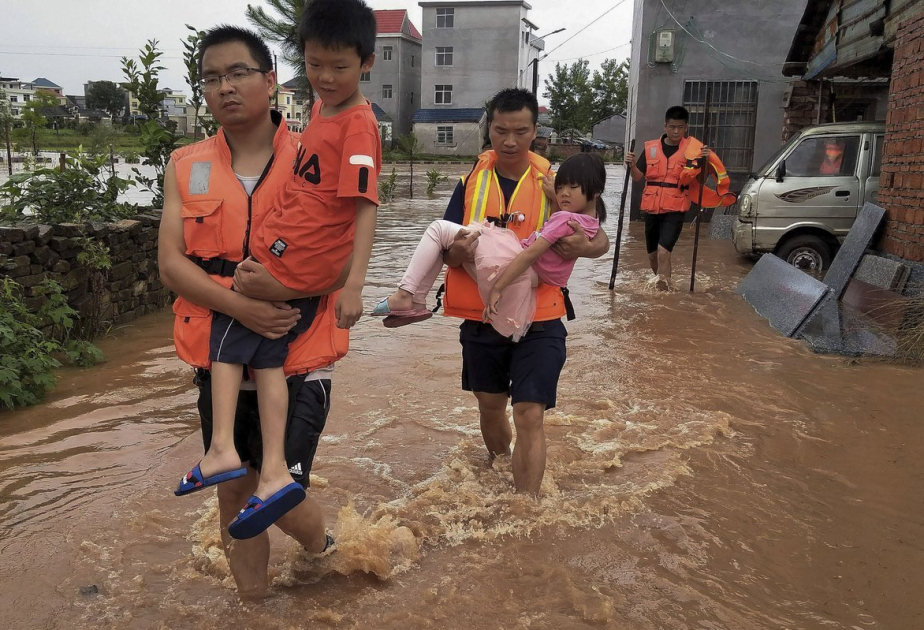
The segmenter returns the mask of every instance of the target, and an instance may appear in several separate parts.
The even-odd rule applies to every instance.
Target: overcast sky
[[[120,56],[135,56],[148,39],[156,39],[164,52],[160,86],[188,92],[184,77],[181,42],[187,35],[184,23],[204,30],[221,23],[249,26],[244,15],[248,0],[0,0],[4,6],[0,23],[0,75],[30,81],[42,76],[63,87],[65,94],[82,94],[85,80],[123,81]],[[528,16],[539,28],[540,36],[562,27],[567,29],[546,39],[546,52],[564,44],[540,64],[540,101],[544,83],[543,77],[552,71],[557,60],[570,63],[580,57],[588,59],[594,69],[606,58],[626,59],[630,51],[632,0],[526,0],[533,7]],[[373,9],[407,9],[415,26],[421,31],[421,9],[416,0],[366,0]],[[294,76],[289,68],[280,67],[280,76],[282,83]],[[577,33],[614,6],[613,10],[581,32]],[[258,0],[251,0],[250,4],[266,6]]]

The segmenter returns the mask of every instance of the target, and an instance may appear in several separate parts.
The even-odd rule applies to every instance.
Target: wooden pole
[[[614,290],[616,275],[617,275],[620,252],[622,234],[624,222],[624,212],[631,173],[631,167],[627,167],[627,169],[622,190],[619,210],[613,264],[608,287],[610,291]],[[630,140],[629,151],[634,153],[635,147],[635,139]]]
[[[700,227],[703,215],[702,202],[706,180],[707,168],[708,164],[700,157],[701,171],[699,175],[699,185],[700,183],[697,215],[695,221],[695,225],[693,255],[691,267],[690,292],[694,292],[696,264],[697,260]],[[707,84],[707,90],[704,108],[703,144],[708,146],[708,142],[710,122],[711,86]]]

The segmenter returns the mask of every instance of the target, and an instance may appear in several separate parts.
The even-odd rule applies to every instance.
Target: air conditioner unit
[[[655,50],[654,61],[657,63],[672,63],[674,60],[674,31],[670,29],[665,29],[656,31],[655,36]]]

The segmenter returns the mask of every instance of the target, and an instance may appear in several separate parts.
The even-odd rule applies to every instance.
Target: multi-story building
[[[423,10],[423,60],[421,84],[422,93],[420,108],[414,116],[415,131],[424,146],[424,152],[469,155],[477,153],[482,145],[484,116],[474,116],[475,109],[483,112],[485,103],[498,91],[507,87],[531,88],[533,83],[532,63],[544,46],[544,41],[535,37],[536,26],[526,18],[531,6],[523,0],[492,0],[461,2],[427,0],[419,3]]]
[[[34,98],[35,92],[35,88],[31,82],[24,82],[17,78],[0,76],[0,85],[11,105],[11,110],[14,118],[20,118],[22,113],[22,109],[24,105]]]
[[[784,96],[788,82],[780,77],[792,37],[806,4],[805,0],[781,0],[777,2],[744,2],[716,3],[711,0],[635,0],[629,80],[630,96],[627,137],[637,139],[636,154],[645,141],[659,138],[664,132],[664,113],[671,105],[684,105],[690,112],[690,134],[707,142],[721,158],[729,173],[733,190],[740,190],[749,173],[757,168],[780,147]],[[631,217],[638,218],[643,186],[633,186]],[[706,95],[710,95],[710,132],[708,138],[702,138]]]
[[[305,124],[302,118],[302,106],[296,104],[296,93],[295,89],[288,87],[284,84],[277,84],[276,89],[276,94],[272,101],[272,107],[281,113],[289,130],[296,132],[301,132]]]
[[[374,10],[377,22],[376,59],[373,69],[361,78],[361,88],[364,95],[381,108],[393,126],[393,138],[410,132],[413,127],[413,117],[421,102],[421,64],[422,36],[410,19],[406,10]]]

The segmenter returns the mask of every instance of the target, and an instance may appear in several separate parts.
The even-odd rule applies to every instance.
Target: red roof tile
[[[409,33],[404,33],[404,26],[407,15],[407,10],[374,10],[377,23],[377,34],[390,34],[401,33],[408,34],[417,39],[422,39],[422,35],[408,18],[407,22],[409,29]]]

